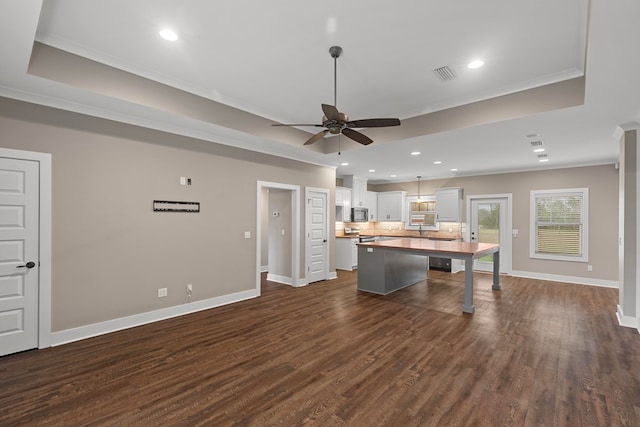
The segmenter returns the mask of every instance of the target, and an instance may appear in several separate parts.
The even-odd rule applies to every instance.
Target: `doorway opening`
[[[262,181],[257,181],[256,247],[256,291],[260,296],[261,288],[261,273],[267,271],[268,280],[300,287],[300,186]]]

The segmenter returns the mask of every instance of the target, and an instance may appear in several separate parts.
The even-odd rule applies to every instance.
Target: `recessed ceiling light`
[[[540,161],[538,162],[547,162],[550,160],[547,158],[543,158],[538,160]]]
[[[367,172],[374,173],[375,171],[375,169],[371,169]]]
[[[178,38],[177,34],[173,31],[169,29],[164,29],[159,32],[159,33],[162,38],[169,41],[176,41]]]
[[[442,164],[442,161],[434,161],[433,164],[437,165]]]
[[[389,176],[392,178],[394,178],[398,176],[394,174],[393,174]]]
[[[534,149],[533,152],[536,153],[540,153],[545,151],[545,148],[536,148],[538,149]]]
[[[479,68],[483,66],[484,65],[484,61],[480,60],[474,60],[467,65],[468,68],[473,69]]]
[[[415,152],[411,152],[412,157],[413,156],[416,156],[421,154],[421,152],[417,151],[413,151]]]
[[[453,168],[449,170],[452,172],[455,172],[459,170],[457,168]]]
[[[350,164],[348,162],[345,162],[341,163],[341,166],[347,166]]]

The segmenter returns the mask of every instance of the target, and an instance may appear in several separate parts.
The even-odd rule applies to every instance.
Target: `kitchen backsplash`
[[[458,238],[462,237],[462,231],[465,225],[460,223],[440,223],[440,229],[436,231],[423,231],[421,235],[418,230],[406,230],[403,222],[360,222],[356,223],[342,222],[335,222],[336,236],[344,236],[345,228],[358,229],[360,234],[365,235],[380,235],[416,237],[451,237]]]

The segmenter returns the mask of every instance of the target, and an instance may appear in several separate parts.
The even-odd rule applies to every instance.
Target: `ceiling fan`
[[[309,145],[314,143],[323,138],[327,133],[334,134],[342,134],[363,145],[369,145],[374,141],[364,134],[353,129],[354,128],[381,127],[400,126],[400,120],[396,118],[381,118],[354,120],[350,121],[347,115],[338,111],[336,107],[337,103],[337,58],[342,54],[342,48],[339,46],[333,46],[328,50],[334,60],[334,105],[322,104],[321,107],[324,114],[322,120],[322,124],[272,124],[272,126],[303,126],[324,127],[325,129],[316,134],[306,141],[303,145]]]

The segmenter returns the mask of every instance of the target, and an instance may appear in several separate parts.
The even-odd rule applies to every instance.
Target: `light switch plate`
[[[244,238],[246,239],[250,239],[251,237],[251,232],[249,231],[245,231],[244,234]]]

